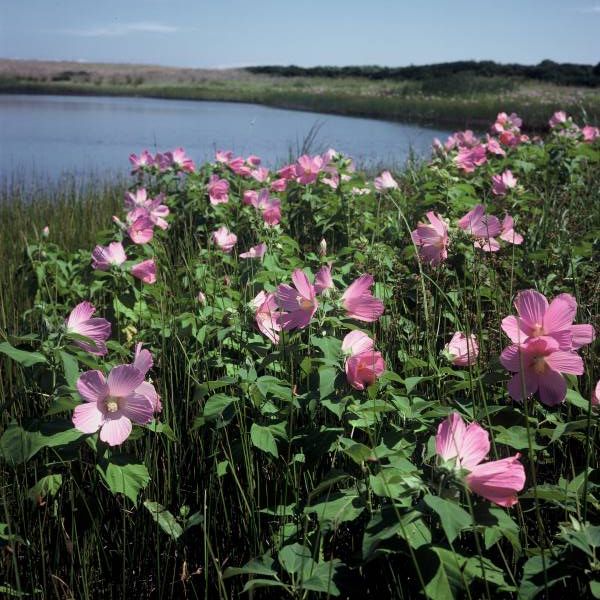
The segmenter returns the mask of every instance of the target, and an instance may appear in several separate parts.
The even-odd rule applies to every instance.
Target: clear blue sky
[[[546,58],[562,62],[596,63],[600,61],[600,0],[334,0],[0,0],[0,57],[8,58],[130,62],[199,67],[231,67],[264,64],[332,65],[375,64],[399,66],[470,59],[532,64]]]

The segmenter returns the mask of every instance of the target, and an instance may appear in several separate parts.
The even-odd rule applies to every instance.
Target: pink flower
[[[149,259],[141,262],[137,264],[132,266],[131,272],[135,277],[148,284],[152,284],[156,282],[156,265],[154,259]]]
[[[518,502],[517,493],[523,489],[525,482],[525,473],[523,465],[519,460],[519,455],[495,461],[483,462],[490,451],[489,435],[477,422],[466,426],[460,415],[454,411],[439,425],[436,437],[436,452],[445,462],[454,461],[456,469],[469,471],[465,478],[465,483],[470,490],[499,506],[510,507]]]
[[[272,226],[277,225],[281,220],[281,202],[278,198],[270,197],[267,189],[264,189],[259,192],[256,202],[256,208],[260,210],[265,224]]]
[[[132,210],[138,207],[145,208],[148,198],[146,188],[138,188],[134,193],[130,192],[125,192],[125,206],[128,210]]]
[[[352,283],[346,290],[342,296],[341,300],[346,312],[346,316],[358,320],[366,322],[374,322],[384,313],[384,304],[380,299],[373,296],[370,289],[374,282],[373,277],[369,274],[363,274]]]
[[[412,239],[417,248],[420,259],[425,262],[434,266],[438,265],[447,258],[448,236],[448,226],[441,216],[431,211],[425,214],[431,223],[418,223],[417,229],[413,230],[411,234]]]
[[[47,225],[45,226],[44,226],[41,232],[41,236],[44,238],[48,238],[50,234],[50,229],[48,225]]]
[[[463,332],[456,332],[449,343],[445,345],[444,350],[452,363],[457,366],[469,366],[475,364],[479,353],[479,348],[477,338],[472,334],[467,337]]]
[[[141,169],[145,167],[149,167],[154,165],[154,160],[151,154],[147,150],[143,150],[139,157],[134,153],[130,154],[129,159],[132,166],[132,172],[134,173]]]
[[[592,127],[594,126],[585,125],[581,130],[583,137],[584,142],[588,142],[589,143],[593,142],[600,137],[600,131],[598,127]]]
[[[293,180],[296,176],[296,165],[292,164],[283,167],[277,171],[278,175],[283,179],[288,180]]]
[[[233,157],[233,152],[231,151],[226,151],[218,150],[217,152],[216,150],[215,158],[216,162],[221,163],[228,163]]]
[[[491,128],[494,133],[502,133],[505,131],[512,131],[518,133],[520,128],[522,125],[522,119],[518,117],[517,113],[513,113],[509,116],[504,112],[502,112],[497,115],[496,121]]]
[[[600,404],[600,380],[599,380],[596,385],[595,389],[592,396],[591,402],[593,406],[599,406]]]
[[[256,258],[262,258],[267,250],[267,246],[265,243],[261,243],[256,246],[252,247],[246,252],[240,254],[239,257],[243,259]]]
[[[382,172],[380,176],[374,179],[374,184],[376,191],[383,192],[390,189],[397,189],[398,185],[392,176],[390,172],[386,170]]]
[[[287,180],[283,178],[281,178],[272,182],[270,187],[272,191],[277,192],[282,192],[286,190],[287,184]]]
[[[232,159],[227,163],[229,167],[232,171],[238,175],[246,177],[250,175],[252,169],[248,165],[247,166],[243,157],[237,157]]]
[[[152,418],[154,409],[150,399],[136,391],[143,382],[144,376],[138,369],[130,365],[121,365],[113,368],[106,379],[99,370],[88,371],[82,374],[77,381],[77,389],[85,402],[75,408],[72,419],[75,428],[81,432],[90,434],[100,430],[100,439],[111,446],[122,444],[130,435],[133,422],[140,424],[148,423]]]
[[[135,193],[125,192],[125,206],[134,214],[139,216],[146,214],[154,224],[165,230],[168,228],[168,224],[164,219],[170,212],[168,207],[162,203],[164,197],[161,193],[154,199],[148,198],[146,188],[139,188]],[[137,213],[135,209],[140,209]]]
[[[318,305],[315,288],[309,281],[305,273],[301,269],[296,269],[291,276],[295,287],[285,284],[280,284],[277,289],[277,302],[279,306],[284,312],[279,316],[278,321],[282,328],[287,331],[298,328],[305,328],[310,322],[317,309]]]
[[[244,204],[253,206],[258,209],[258,192],[254,190],[246,190],[243,194],[243,202]]]
[[[257,181],[261,183],[267,181],[267,180],[269,176],[269,169],[268,169],[264,167],[260,167],[251,171],[251,177]]]
[[[322,267],[321,267],[315,276],[315,290],[317,294],[321,294],[327,290],[335,287],[332,279],[331,272],[331,265],[327,265]]]
[[[502,329],[514,344],[522,344],[539,337],[551,337],[556,341],[560,350],[576,350],[592,342],[595,338],[594,328],[588,324],[581,324],[573,325],[577,310],[577,303],[574,297],[569,294],[561,294],[554,298],[550,304],[544,295],[534,290],[526,290],[518,293],[514,303],[518,316],[506,316],[502,322]]]
[[[385,365],[381,353],[373,350],[373,340],[364,333],[357,330],[355,330],[346,335],[342,343],[342,350],[347,356],[345,363],[345,369],[348,382],[352,387],[358,390],[362,390],[369,385],[375,382],[385,370]]]
[[[325,174],[321,181],[333,189],[337,189],[339,185],[340,179],[339,173],[335,167],[325,166],[322,170]]]
[[[110,337],[111,331],[111,326],[110,322],[102,318],[91,318],[96,309],[90,302],[85,301],[76,305],[65,322],[65,325],[67,334],[75,334],[90,339],[87,341],[77,339],[73,341],[75,345],[94,355],[103,356],[107,354],[106,340]]]
[[[502,196],[506,195],[507,191],[516,187],[517,183],[517,179],[513,175],[511,171],[507,169],[501,174],[492,176],[492,190],[493,194],[498,196]]]
[[[217,230],[213,232],[212,237],[213,241],[217,244],[218,247],[226,253],[230,253],[233,248],[237,242],[237,236],[229,231],[229,230],[226,226],[222,226]]]
[[[259,330],[276,345],[279,341],[279,336],[278,332],[281,331],[281,326],[278,321],[280,314],[277,302],[276,295],[272,293],[267,294],[262,290],[255,298],[252,303],[256,311],[255,318]]]
[[[216,175],[211,175],[207,188],[210,202],[212,205],[216,205],[228,202],[228,198],[229,184],[227,180],[221,179]]]
[[[312,157],[308,155],[303,155],[299,157],[295,166],[295,175],[299,183],[306,185],[311,184],[315,182],[323,166],[323,160],[321,156],[316,156]]]
[[[138,369],[144,378],[145,378],[148,372],[153,365],[153,359],[151,354],[147,349],[143,349],[142,343],[138,343],[135,348],[134,361],[132,365],[134,368]],[[154,414],[162,411],[162,406],[160,398],[153,384],[148,381],[143,381],[135,390],[136,393],[146,397],[152,405]]]
[[[509,243],[513,244],[518,245],[522,244],[523,240],[523,236],[520,234],[515,232],[513,228],[514,224],[513,218],[507,214],[504,218],[502,222],[502,228],[500,238]]]
[[[261,163],[261,158],[255,155],[249,155],[246,160],[246,162],[250,165],[254,167],[258,167]]]
[[[171,166],[178,168],[183,171],[192,172],[194,171],[195,167],[193,160],[187,156],[183,148],[180,147],[170,152],[165,153],[164,158],[169,162]]]
[[[559,344],[555,338],[544,336],[531,339],[522,345],[514,344],[504,349],[500,357],[501,364],[509,371],[515,373],[508,384],[508,391],[513,400],[520,401],[538,391],[541,402],[549,406],[560,404],[566,396],[567,384],[561,373],[580,375],[584,372],[583,362],[580,356],[574,352],[559,349]]]
[[[500,156],[505,156],[506,152],[501,146],[499,142],[496,138],[490,137],[488,134],[487,140],[486,149],[488,153]]]
[[[112,242],[106,247],[98,245],[95,247],[92,253],[92,268],[104,271],[111,269],[109,268],[114,265],[118,266],[125,262],[127,259],[123,246],[120,242]]]
[[[549,124],[550,128],[554,128],[558,125],[567,122],[567,115],[565,111],[556,111],[549,120],[548,124]]]
[[[488,252],[494,252],[498,251],[500,247],[495,237],[501,233],[501,228],[500,223],[497,217],[485,214],[485,207],[479,204],[470,211],[458,221],[458,226],[475,238],[474,246]]]
[[[201,291],[199,291],[196,298],[199,303],[203,305],[206,305],[207,301],[206,295]]]
[[[484,164],[487,160],[485,145],[480,144],[472,148],[464,147],[460,149],[454,160],[457,166],[462,170],[467,173],[473,172],[477,166]]]
[[[127,218],[128,225],[127,232],[133,242],[137,244],[143,244],[149,242],[153,239],[153,230],[154,224],[148,211],[144,208],[138,207],[128,213]]]

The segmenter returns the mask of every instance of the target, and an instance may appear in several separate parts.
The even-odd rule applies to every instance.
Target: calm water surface
[[[297,155],[311,129],[318,127],[316,138],[310,149],[313,153],[332,147],[351,156],[362,166],[398,166],[404,163],[411,149],[418,155],[428,155],[433,137],[445,138],[450,132],[381,121],[271,108],[251,104],[129,98],[9,95],[0,95],[0,178],[41,176],[55,179],[66,173],[86,175],[92,174],[128,173],[128,155],[146,148],[152,151],[164,151],[181,146],[198,162],[213,158],[215,149],[230,149],[239,154],[258,154],[268,166],[280,165]]]

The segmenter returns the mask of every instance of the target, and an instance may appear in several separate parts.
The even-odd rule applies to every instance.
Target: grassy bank
[[[595,88],[568,87],[507,77],[485,78],[474,76],[450,80],[405,81],[351,77],[330,78],[320,77],[290,77],[256,74],[240,71],[200,71],[168,69],[150,71],[115,65],[101,69],[94,66],[68,64],[69,68],[59,64],[29,72],[9,61],[0,61],[0,93],[76,94],[95,95],[134,96],[174,99],[251,102],[269,106],[344,115],[369,117],[403,122],[461,128],[468,127],[481,128],[494,119],[497,113],[507,108],[522,115],[529,130],[545,130],[548,116],[559,106],[580,120],[591,122],[600,121],[600,92]]]

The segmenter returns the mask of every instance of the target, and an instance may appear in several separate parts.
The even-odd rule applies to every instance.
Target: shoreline
[[[504,99],[484,97],[473,99],[455,97],[371,96],[335,93],[328,91],[319,94],[293,90],[274,90],[240,86],[230,89],[216,89],[210,86],[157,85],[134,88],[129,85],[92,85],[77,83],[0,81],[0,95],[50,95],[149,98],[155,99],[247,103],[282,109],[380,120],[395,123],[414,124],[431,128],[482,129],[493,120],[498,112],[505,110],[517,112],[523,118],[526,131],[537,132],[545,130],[547,121],[551,114],[560,108],[575,115],[585,112],[592,123],[600,121],[600,106],[590,103],[563,102],[559,107],[555,100],[545,100],[534,103],[524,100],[508,102]]]

